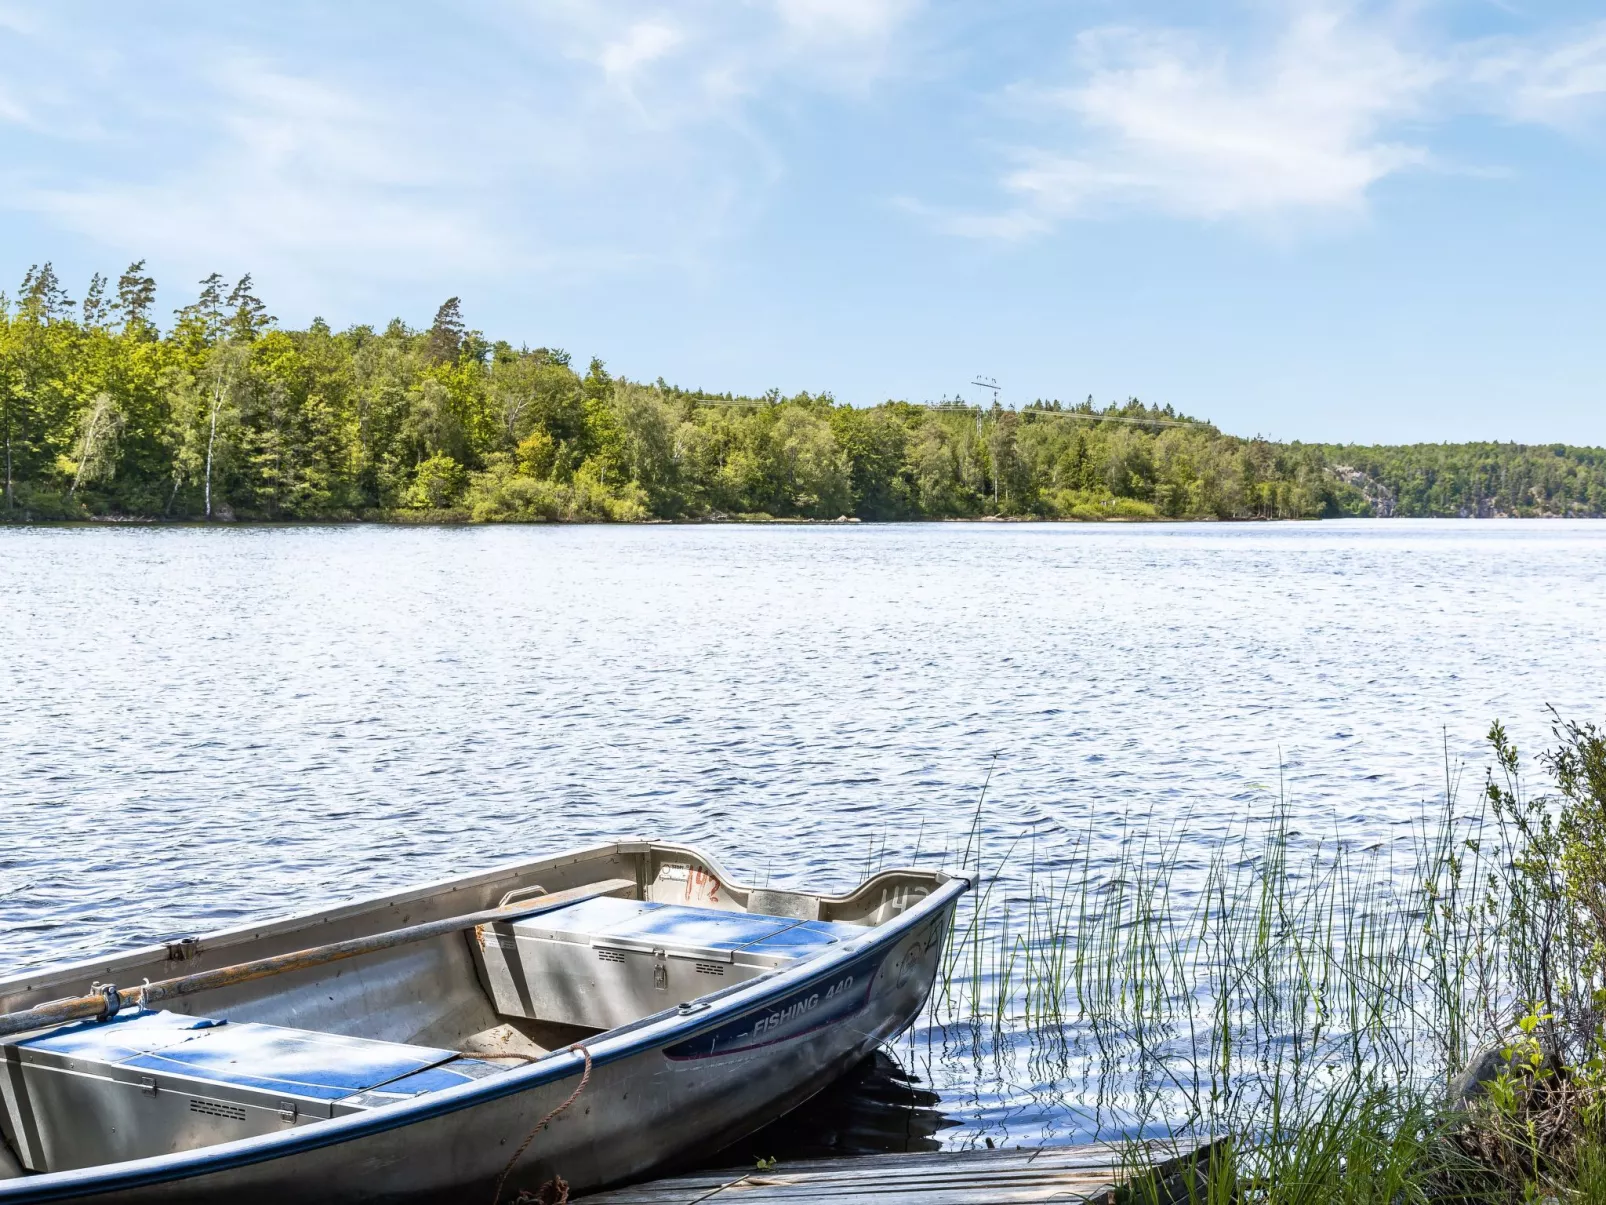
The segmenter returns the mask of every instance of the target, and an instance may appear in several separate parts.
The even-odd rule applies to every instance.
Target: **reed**
[[[1459,811],[1456,775],[1447,772],[1444,798],[1403,840],[1361,848],[1339,837],[1299,833],[1280,794],[1266,817],[1206,841],[1187,818],[1163,830],[1128,818],[1054,841],[1015,840],[984,862],[980,806],[961,847],[959,863],[979,881],[956,921],[925,1022],[911,1041],[941,1080],[968,1061],[979,1103],[985,1094],[1021,1113],[1076,1117],[1078,1132],[1051,1138],[1233,1140],[1213,1153],[1216,1174],[1163,1190],[1200,1200],[1253,1199],[1275,1205],[1321,1201],[1409,1203],[1439,1196],[1452,1185],[1464,1200],[1477,1177],[1445,1133],[1456,1121],[1444,1106],[1447,1084],[1478,1044],[1498,1035],[1513,1003],[1501,962],[1507,942],[1501,908],[1489,904],[1501,852],[1480,807]],[[1160,1196],[1161,1188],[1140,1178],[1131,1194]]]

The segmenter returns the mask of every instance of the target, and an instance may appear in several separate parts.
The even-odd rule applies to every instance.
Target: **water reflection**
[[[879,1050],[828,1088],[789,1113],[745,1139],[716,1152],[698,1165],[705,1168],[737,1167],[772,1158],[784,1161],[817,1158],[940,1150],[939,1132],[961,1124],[941,1113],[938,1094],[925,1087],[886,1050]]]

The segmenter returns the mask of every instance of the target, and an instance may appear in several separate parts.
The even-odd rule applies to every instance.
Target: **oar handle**
[[[53,1001],[25,1010],[0,1015],[0,1037],[87,1019],[109,1019],[126,1006],[146,1007],[161,1001],[250,982],[273,975],[303,969],[449,934],[489,923],[519,919],[557,909],[590,898],[636,891],[634,879],[612,879],[561,891],[505,906],[333,943],[123,989],[95,984],[92,994]]]

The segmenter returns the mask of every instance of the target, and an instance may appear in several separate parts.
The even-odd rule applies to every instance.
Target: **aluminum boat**
[[[929,995],[965,878],[927,869],[884,870],[843,895],[742,886],[697,848],[649,840],[615,842],[281,920],[0,980],[0,1203],[58,1201],[174,1202],[507,1200],[545,1190],[548,1200],[638,1178],[742,1138],[811,1096],[913,1022]]]

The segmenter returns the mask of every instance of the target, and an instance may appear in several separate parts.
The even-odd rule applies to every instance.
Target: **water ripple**
[[[0,963],[11,970],[323,904],[597,839],[639,833],[706,843],[744,876],[848,885],[874,863],[956,852],[996,754],[983,831],[991,849],[1030,831],[1042,866],[1055,866],[1055,840],[1100,829],[1100,817],[1186,818],[1202,842],[1285,792],[1297,817],[1361,845],[1398,840],[1443,781],[1444,749],[1481,767],[1480,735],[1498,715],[1531,747],[1544,737],[1544,706],[1599,717],[1606,660],[1606,524],[1394,521],[1279,525],[524,528],[0,529],[0,816]]]

